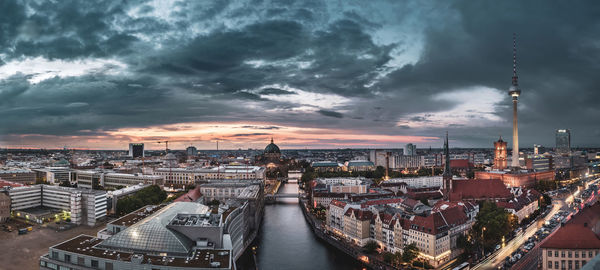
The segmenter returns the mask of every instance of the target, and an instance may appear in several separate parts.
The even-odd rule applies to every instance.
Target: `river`
[[[364,269],[361,265],[351,257],[321,241],[314,235],[305,220],[298,203],[298,199],[292,198],[278,199],[278,203],[266,205],[261,230],[255,241],[257,268],[261,270],[278,270],[323,269],[343,270]],[[238,263],[238,269],[255,269],[250,248]],[[298,184],[285,184],[280,188],[279,193],[298,193]]]

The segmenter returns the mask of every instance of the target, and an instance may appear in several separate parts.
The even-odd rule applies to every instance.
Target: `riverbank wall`
[[[311,215],[308,211],[306,204],[306,200],[301,199],[299,205],[305,218],[305,219],[310,226],[312,232],[321,240],[343,252],[349,256],[362,263],[366,267],[370,269],[385,270],[392,270],[396,268],[384,263],[380,259],[368,254],[365,254],[360,248],[342,243],[326,233],[322,222]]]

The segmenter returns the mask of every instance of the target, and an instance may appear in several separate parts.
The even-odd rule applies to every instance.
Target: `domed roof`
[[[265,147],[264,153],[281,153],[280,149],[279,148],[276,144],[274,144],[272,137],[271,139],[271,143]]]

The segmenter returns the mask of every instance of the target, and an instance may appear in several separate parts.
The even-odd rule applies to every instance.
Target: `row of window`
[[[550,269],[578,269],[586,264],[586,260],[581,260],[581,265],[579,260],[570,260],[566,261],[564,260],[559,261],[548,261],[547,264],[547,268]]]
[[[567,258],[572,258],[574,255],[574,258],[579,258],[580,254],[580,252],[578,251],[573,251],[575,252],[569,251],[565,252],[563,249],[560,253],[560,258],[565,258],[565,254]],[[591,258],[598,254],[598,250],[594,251],[581,251],[581,259],[582,258],[586,258],[586,252],[588,258]],[[554,257],[559,257],[559,251],[558,250],[554,251],[554,255],[553,257],[553,252],[551,250],[547,250],[547,255],[549,258]]]

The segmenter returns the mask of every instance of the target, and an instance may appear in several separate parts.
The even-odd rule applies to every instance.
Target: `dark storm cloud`
[[[343,114],[338,112],[326,110],[320,110],[317,112],[325,116],[337,118],[343,118]]]
[[[518,32],[519,81],[523,91],[519,106],[521,139],[524,145],[539,143],[551,145],[554,129],[571,128],[575,144],[597,144],[600,128],[593,124],[598,113],[600,56],[600,4],[589,1],[572,3],[537,1],[530,2],[454,1],[448,2],[346,1],[342,4],[332,1],[179,1],[172,5],[156,6],[150,1],[57,1],[0,1],[0,68],[21,61],[38,57],[51,60],[74,61],[114,60],[124,67],[106,65],[101,69],[80,75],[52,77],[33,84],[32,79],[39,75],[25,72],[0,76],[0,135],[17,134],[65,135],[99,133],[120,128],[191,122],[264,122],[263,130],[287,126],[350,129],[374,134],[440,136],[448,129],[458,146],[488,146],[499,134],[510,135],[510,100],[505,93],[511,78],[512,32]],[[432,115],[449,111],[465,101],[439,98],[441,94],[479,87],[498,89],[506,98],[487,109],[467,111],[435,120]],[[477,122],[484,116],[498,116],[505,120],[476,125],[450,121],[458,116]],[[294,89],[325,96],[299,95]]]

